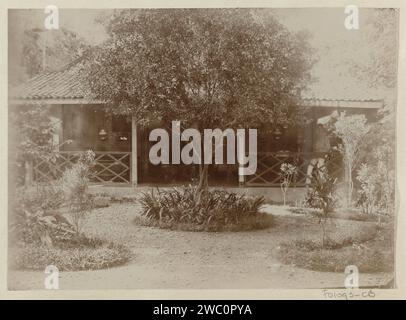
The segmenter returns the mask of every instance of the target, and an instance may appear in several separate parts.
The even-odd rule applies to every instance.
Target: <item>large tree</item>
[[[87,50],[89,46],[84,39],[78,36],[75,32],[62,28],[55,30],[47,30],[35,28],[36,29],[30,29],[25,31],[22,37],[21,65],[25,67],[28,76],[32,77],[44,71],[55,71],[66,65],[81,56],[83,52]]]
[[[93,51],[86,65],[85,73],[90,85],[90,95],[107,102],[111,112],[135,116],[138,122],[144,125],[157,118],[166,121],[180,120],[185,126],[192,126],[201,131],[205,128],[258,128],[262,123],[279,124],[292,122],[293,108],[310,78],[309,71],[313,62],[310,48],[303,34],[292,34],[264,10],[234,9],[164,9],[160,10],[121,10],[114,13],[106,24],[109,39]],[[204,189],[207,185],[207,165],[201,165],[200,186]]]
[[[89,48],[89,44],[74,32],[61,27],[59,30],[48,30],[37,28],[30,28],[34,23],[29,21],[24,23],[29,24],[22,27],[17,23],[21,23],[23,17],[16,16],[13,22],[10,31],[14,34],[16,39],[12,38],[9,42],[10,47],[9,50],[10,55],[9,68],[9,85],[16,86],[43,72],[50,72],[59,70],[63,68],[73,61],[80,58]],[[16,29],[16,23],[18,28]]]
[[[384,92],[386,90],[394,92],[397,84],[397,75],[398,45],[398,24],[399,10],[392,8],[374,8],[370,13],[366,22],[364,34],[370,45],[369,58],[362,61],[353,62],[353,67],[356,76],[361,80],[367,82],[370,87]]]
[[[396,117],[397,93],[398,60],[399,46],[399,9],[393,8],[373,8],[371,11],[366,22],[364,34],[370,45],[369,50],[369,57],[363,61],[353,61],[351,65],[358,79],[368,84],[371,89],[384,100],[384,107],[379,111],[378,116],[379,121],[373,124],[367,136],[364,140],[362,154],[362,162],[372,164],[371,162],[376,162],[376,166],[380,163],[385,163],[387,174],[393,175],[395,170],[396,162],[395,152],[396,148]],[[386,150],[384,159],[377,157],[382,149]],[[393,179],[393,177],[387,177],[386,181]],[[388,185],[393,182],[384,182]],[[375,155],[371,158],[371,154]]]

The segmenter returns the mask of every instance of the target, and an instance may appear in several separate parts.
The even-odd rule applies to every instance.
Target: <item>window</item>
[[[122,142],[129,141],[131,133],[131,122],[129,121],[129,117],[123,116],[113,116],[112,119],[112,133],[115,137],[117,142]]]

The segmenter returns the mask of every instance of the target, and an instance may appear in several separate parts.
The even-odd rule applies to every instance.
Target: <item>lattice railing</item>
[[[296,165],[298,168],[298,172],[293,182],[293,186],[305,186],[307,175],[307,169],[312,159],[325,156],[321,153],[306,153],[284,152],[267,152],[265,153],[259,153],[257,160],[257,172],[252,176],[247,176],[246,185],[249,186],[280,186],[280,168],[282,163],[290,163]],[[339,177],[342,173],[343,169],[339,163],[333,161],[329,163],[331,175]]]
[[[96,153],[95,164],[94,168],[95,172],[93,178],[100,182],[128,183],[130,183],[131,152],[108,152],[104,153]]]
[[[131,171],[131,152],[111,152],[95,152],[95,164],[92,170],[91,182],[110,183],[130,183]],[[55,161],[49,161],[42,159],[35,162],[33,168],[34,176],[34,180],[38,182],[46,182],[60,178],[65,170],[77,161],[79,157],[79,152],[75,151],[60,151]]]

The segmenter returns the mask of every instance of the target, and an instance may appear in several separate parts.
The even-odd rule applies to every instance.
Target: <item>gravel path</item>
[[[210,289],[235,289],[320,288],[343,287],[344,273],[315,272],[281,264],[276,257],[279,243],[290,239],[320,237],[320,228],[315,221],[304,216],[283,214],[274,216],[274,227],[265,230],[231,233],[216,233],[173,231],[137,226],[132,222],[139,209],[135,203],[120,204],[116,203],[107,208],[98,209],[91,213],[85,223],[84,232],[125,244],[134,252],[134,259],[124,266],[106,270],[71,272],[60,272],[59,289]],[[45,275],[41,272],[9,271],[9,290],[43,289]],[[360,286],[382,285],[390,280],[390,274],[360,274]],[[347,233],[354,232],[354,228],[363,228],[369,223],[343,220],[337,221],[331,227],[333,232]]]

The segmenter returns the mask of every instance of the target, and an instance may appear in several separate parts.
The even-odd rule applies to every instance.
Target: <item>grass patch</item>
[[[311,214],[315,215],[318,214],[319,210],[317,209],[302,207],[289,207],[287,210],[295,214],[302,214],[304,215]]]
[[[39,270],[43,271],[47,265],[54,265],[61,271],[95,270],[109,268],[124,264],[131,259],[131,253],[129,249],[122,245],[109,242],[96,238],[87,238],[83,236],[79,238],[55,243],[53,247],[42,246],[37,244],[26,244],[10,248],[10,267],[14,269],[29,270]]]
[[[320,242],[321,241],[302,239],[282,243],[278,251],[278,255],[282,262],[286,264],[292,264],[296,266],[317,271],[343,272],[348,265],[356,265],[360,272],[368,272],[368,273],[393,271],[394,265],[392,239],[393,241],[393,228],[387,226],[384,228],[376,228],[373,233],[369,227],[368,232],[363,232],[356,236],[344,237],[343,238],[329,239],[323,249]]]
[[[348,209],[346,210],[337,210],[328,214],[329,219],[330,218],[348,220],[368,222],[378,222],[379,220],[384,223],[388,223],[391,222],[391,218],[387,215],[369,214],[363,213],[357,210]],[[301,214],[306,215],[308,214],[316,216],[320,216],[321,214],[320,210],[311,208],[301,207],[292,207],[287,209],[294,214]]]
[[[336,211],[329,214],[329,217],[339,219],[345,219],[357,221],[371,222],[375,222],[382,221],[380,222],[387,223],[391,221],[391,220],[390,216],[386,215],[370,214],[368,214],[353,210],[349,210],[343,211],[345,210],[341,211]]]

